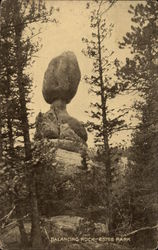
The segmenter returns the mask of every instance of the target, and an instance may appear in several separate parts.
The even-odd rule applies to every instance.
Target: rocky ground
[[[147,248],[132,248],[129,243],[122,243],[106,242],[104,241],[105,237],[95,237],[91,237],[87,235],[81,235],[80,228],[82,231],[83,227],[82,222],[84,223],[83,219],[74,215],[71,219],[70,216],[56,216],[49,219],[47,219],[43,225],[42,232],[43,230],[43,239],[45,246],[43,246],[43,250],[154,250]],[[20,237],[18,227],[16,224],[14,227],[0,237],[3,243],[0,245],[0,249],[5,250],[38,250],[30,248],[24,249],[20,246]],[[28,234],[30,234],[30,223],[25,223],[25,227]],[[96,226],[98,231],[97,224]]]

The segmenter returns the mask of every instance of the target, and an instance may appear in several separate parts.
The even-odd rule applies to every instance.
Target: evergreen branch
[[[28,26],[26,25],[31,24],[33,23],[45,21],[45,19],[47,16],[51,16],[49,15],[45,16],[44,15],[43,19],[39,18],[41,19],[37,18],[39,19],[34,18],[32,21],[28,21],[21,23],[10,25],[3,26],[1,23],[1,32],[3,28],[4,30],[8,28],[16,28],[20,26],[26,26],[24,25]],[[52,20],[46,20],[49,21],[57,23],[55,22],[57,22],[55,18]]]
[[[149,230],[157,229],[158,227],[158,223],[157,225],[150,227],[149,226],[143,227],[139,229],[133,231],[129,233],[125,234],[121,237],[124,237],[122,238],[130,236],[142,231]]]
[[[128,127],[130,128],[123,127],[125,128],[120,128],[113,130],[113,133],[116,133],[121,131],[125,131],[134,130],[138,128],[136,127]]]
[[[25,44],[28,40],[29,41],[33,38],[39,35],[40,34],[44,33],[40,31],[40,32],[37,33],[30,37],[26,39]]]
[[[9,218],[12,214],[15,209],[15,206],[13,206],[13,207],[9,213],[0,219],[0,221],[6,220],[10,219]]]
[[[97,16],[99,16],[100,9],[102,4],[104,0],[101,0],[97,11]]]
[[[108,12],[110,8],[114,5],[117,0],[112,0],[110,6],[104,11],[100,14],[100,17],[102,17],[102,15]]]

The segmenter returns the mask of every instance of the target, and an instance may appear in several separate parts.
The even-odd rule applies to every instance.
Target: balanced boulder
[[[43,93],[44,98],[47,103],[52,104],[55,100],[60,99],[64,101],[66,102],[64,103],[69,103],[74,96],[75,96],[81,76],[81,75],[77,59],[74,53],[70,51],[68,51],[63,53],[59,56],[52,59],[49,64],[44,76],[43,87],[42,91]]]

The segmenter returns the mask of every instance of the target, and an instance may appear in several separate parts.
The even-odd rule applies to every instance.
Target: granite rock
[[[68,151],[63,149],[58,148],[56,151],[55,158],[58,163],[58,174],[59,172],[61,176],[72,176],[76,174],[81,172],[80,168],[82,167],[82,157],[80,153]]]
[[[81,75],[77,59],[74,53],[70,51],[68,51],[63,53],[59,56],[52,59],[49,64],[44,76],[43,86],[43,90],[42,90],[44,98],[47,103],[52,104],[55,100],[60,99],[64,100],[68,104],[74,96],[75,96],[81,76]]]
[[[86,143],[87,139],[87,133],[83,123],[72,117],[67,113],[66,106],[76,94],[81,75],[76,56],[72,51],[63,52],[59,57],[53,58],[49,64],[44,76],[43,86],[43,90],[42,90],[44,98],[47,103],[51,104],[50,110],[44,114],[40,113],[39,114],[36,120],[36,130],[35,139],[41,139],[45,138],[50,139],[66,139],[71,140],[77,142],[81,142]]]
[[[86,142],[87,140],[87,133],[85,128],[84,127],[83,123],[74,118],[69,115],[66,109],[66,104],[61,100],[56,100],[51,106],[50,110],[44,114],[40,113],[36,119],[36,133],[35,138],[38,139],[44,138],[53,139],[59,138],[62,139],[66,139],[79,142]]]

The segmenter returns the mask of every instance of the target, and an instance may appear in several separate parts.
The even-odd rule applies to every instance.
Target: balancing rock
[[[69,103],[74,96],[75,96],[81,76],[80,70],[79,67],[76,56],[73,52],[68,51],[61,54],[60,56],[53,58],[49,64],[44,76],[43,86],[43,90],[42,90],[44,98],[47,103],[52,104],[55,100],[60,99],[64,100],[66,102],[64,103]]]
[[[36,120],[36,131],[35,138],[38,139],[46,138],[49,139],[62,139],[69,140],[80,143],[86,143],[87,139],[87,133],[83,123],[74,118],[68,114],[66,107],[75,95],[80,81],[81,75],[79,67],[76,56],[73,52],[68,51],[61,54],[60,56],[53,58],[49,64],[44,76],[43,87],[43,95],[46,102],[50,104],[50,110],[44,114],[40,113],[39,114]]]

